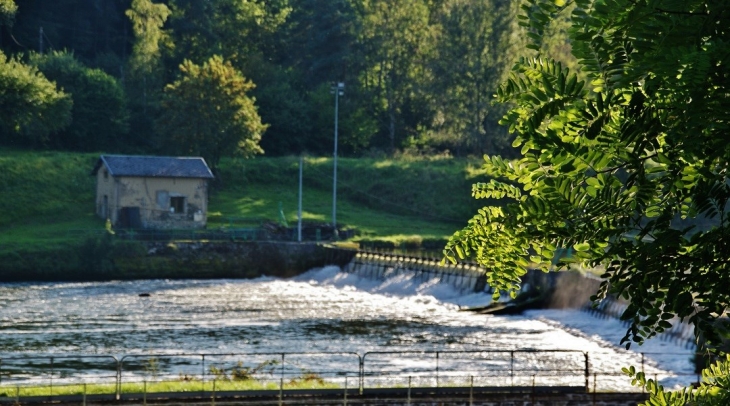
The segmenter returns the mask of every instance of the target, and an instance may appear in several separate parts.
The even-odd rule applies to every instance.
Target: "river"
[[[642,361],[650,374],[657,374],[665,385],[687,384],[695,379],[689,359],[692,351],[679,344],[655,340],[633,351],[625,351],[618,346],[618,339],[626,329],[619,321],[599,319],[578,310],[556,310],[533,311],[521,316],[485,316],[459,311],[459,307],[489,303],[490,297],[484,293],[465,293],[435,280],[425,281],[401,275],[383,280],[373,280],[343,272],[337,266],[313,270],[293,279],[260,278],[251,280],[148,280],[81,283],[22,283],[0,284],[0,357],[36,356],[107,355],[119,358],[131,355],[257,353],[347,352],[361,355],[370,352],[430,352],[538,350],[572,350],[589,353],[592,373],[616,374],[619,381],[628,382],[620,373],[621,366],[640,365]]]

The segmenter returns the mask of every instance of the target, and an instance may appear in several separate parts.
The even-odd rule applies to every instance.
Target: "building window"
[[[105,168],[103,171],[103,177],[106,182],[108,179],[108,172]]]
[[[181,196],[171,196],[170,199],[170,212],[173,213],[179,213],[181,214],[185,212],[185,197]]]
[[[161,210],[169,209],[169,205],[168,207],[170,197],[168,192],[164,190],[161,190],[156,192],[156,201],[157,207],[160,211]]]

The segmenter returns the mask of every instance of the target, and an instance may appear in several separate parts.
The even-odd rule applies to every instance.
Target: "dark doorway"
[[[139,207],[124,207],[120,210],[118,222],[117,226],[126,229],[141,229],[142,225]]]

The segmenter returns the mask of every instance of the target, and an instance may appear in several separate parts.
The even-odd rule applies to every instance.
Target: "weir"
[[[371,279],[382,280],[404,274],[415,275],[423,281],[435,280],[441,283],[449,284],[464,292],[490,292],[490,288],[486,283],[485,268],[473,263],[441,264],[437,258],[368,251],[357,251],[353,256],[352,251],[334,249],[340,253],[331,257],[337,258],[343,271]],[[551,292],[544,302],[545,308],[574,308],[589,312],[599,317],[609,317],[619,319],[626,308],[626,303],[613,297],[606,298],[595,308],[589,298],[598,288],[600,281],[594,277],[589,277],[576,272],[559,272],[546,274],[537,270],[531,270],[523,278],[523,285]],[[682,344],[686,348],[696,348],[696,340],[693,326],[676,318],[671,321],[672,327],[657,335],[660,340]],[[341,263],[347,258],[352,258],[345,266]]]
[[[442,265],[437,259],[362,251],[358,251],[350,262],[341,269],[346,272],[373,279],[384,279],[403,274],[415,275],[423,280],[437,280],[441,283],[449,284],[464,291],[473,292],[481,292],[488,288],[486,282],[485,269],[475,264],[462,263]]]

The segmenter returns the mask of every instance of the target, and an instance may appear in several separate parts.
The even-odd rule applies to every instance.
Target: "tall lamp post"
[[[334,161],[333,184],[332,222],[334,235],[337,236],[336,206],[337,182],[337,161],[338,139],[338,104],[339,96],[344,95],[344,89],[345,85],[344,82],[339,82],[331,87],[331,93],[334,93],[335,97],[335,108],[334,131]]]

